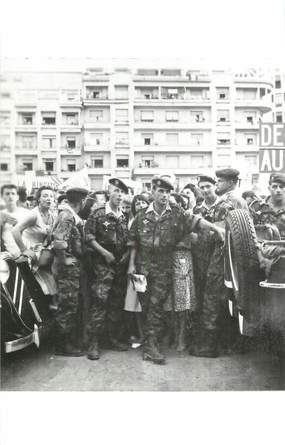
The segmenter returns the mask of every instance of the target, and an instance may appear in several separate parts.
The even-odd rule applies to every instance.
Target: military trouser
[[[222,244],[216,243],[208,268],[204,293],[202,313],[202,328],[209,330],[216,330],[218,327],[218,322],[222,312],[223,312],[226,302],[227,289],[224,284],[224,256]]]
[[[91,305],[88,323],[87,324],[87,333],[91,342],[93,337],[101,336],[105,331],[107,327],[109,337],[116,340],[122,329],[122,324],[123,312],[127,283],[127,266],[113,266],[100,263],[96,263],[94,266],[94,279],[91,291]]]
[[[64,336],[73,341],[75,337],[77,337],[79,329],[79,317],[80,295],[80,264],[78,263],[71,266],[60,266],[57,275],[58,296],[59,300],[58,309],[55,315],[56,328],[59,336]]]
[[[172,274],[171,261],[168,261],[168,265],[163,262],[159,262],[151,263],[149,272],[147,275],[147,290],[144,294],[139,294],[139,299],[142,307],[144,322],[144,333],[146,340],[150,337],[154,337],[159,340],[161,337],[164,329],[165,317],[164,305],[167,299],[169,291],[171,290],[172,280]],[[140,270],[138,270],[139,274]]]

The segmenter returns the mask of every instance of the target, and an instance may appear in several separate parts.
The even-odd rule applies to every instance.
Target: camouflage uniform
[[[202,324],[205,330],[216,330],[218,326],[218,320],[221,315],[223,307],[226,302],[226,297],[227,289],[224,284],[224,250],[223,243],[214,236],[214,245],[207,272],[202,313]],[[234,191],[231,191],[224,194],[218,201],[213,210],[212,217],[212,223],[224,221],[228,213],[237,208],[247,210],[247,205],[245,201],[236,195]]]
[[[57,281],[59,301],[59,306],[55,316],[57,330],[59,335],[63,335],[71,338],[76,337],[78,333],[80,297],[80,260],[83,254],[83,223],[79,216],[67,205],[59,214],[54,227],[53,236],[53,241],[64,241],[66,244],[65,254],[66,258],[72,258],[76,263],[72,265],[62,265],[57,266]]]
[[[257,235],[260,240],[269,239],[278,239],[280,234],[281,239],[285,239],[285,208],[276,211],[270,204],[270,195],[265,200],[261,201],[257,200],[252,202],[249,209],[253,220],[254,225],[256,229]]]
[[[87,220],[85,227],[85,237],[87,245],[91,245],[92,240],[97,241],[101,246],[114,255],[116,263],[108,265],[103,256],[96,252],[93,253],[93,284],[91,290],[91,303],[90,316],[87,325],[87,331],[89,338],[96,337],[103,334],[105,326],[106,316],[108,320],[107,326],[110,338],[116,339],[122,326],[122,319],[127,283],[127,265],[128,259],[122,263],[120,261],[125,253],[128,251],[127,242],[128,231],[126,219],[122,213],[118,218],[113,214],[108,203],[104,206],[93,210]]]
[[[164,325],[164,303],[166,302],[168,294],[172,284],[172,262],[173,252],[176,245],[183,237],[187,233],[194,230],[201,217],[188,214],[176,206],[168,205],[165,211],[160,217],[154,210],[153,203],[148,208],[140,211],[137,215],[130,229],[129,241],[129,245],[135,247],[137,251],[136,260],[136,267],[137,273],[144,274],[147,278],[147,293],[139,295],[145,319],[145,339],[153,337],[157,339],[161,337]]]
[[[214,250],[214,238],[212,233],[208,231],[199,233],[197,242],[192,244],[191,249],[193,255],[194,273],[194,277],[197,296],[198,304],[198,314],[201,311],[203,303],[203,298],[205,287],[208,267],[209,267],[210,260]],[[199,206],[195,206],[193,210],[193,214],[200,215],[206,220],[212,223],[213,221],[213,216],[214,208],[217,202],[217,199],[214,204],[209,208],[204,201]]]

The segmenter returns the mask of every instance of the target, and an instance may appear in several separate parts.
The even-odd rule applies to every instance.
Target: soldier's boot
[[[217,336],[216,331],[209,330],[205,330],[204,332],[203,339],[201,342],[197,343],[189,350],[189,354],[194,356],[201,357],[205,357],[214,358],[218,357]]]
[[[98,339],[97,338],[93,338],[88,349],[87,354],[87,358],[90,360],[98,360],[100,357],[100,352],[99,348]]]
[[[126,344],[119,341],[113,337],[110,337],[109,340],[111,349],[117,351],[127,351],[129,348],[130,347]]]
[[[143,348],[143,360],[149,360],[153,362],[155,364],[165,364],[165,359],[164,355],[160,352],[156,342],[155,338],[151,337],[149,338],[148,338]]]
[[[57,355],[67,356],[74,357],[79,357],[84,355],[84,352],[79,348],[72,344],[72,343],[68,337],[67,336],[61,339],[63,340],[59,343],[57,345],[55,353]]]

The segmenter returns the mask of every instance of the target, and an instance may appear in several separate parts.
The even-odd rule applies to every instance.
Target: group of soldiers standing
[[[216,170],[216,179],[204,175],[199,177],[198,187],[202,197],[192,210],[187,210],[170,200],[175,186],[168,176],[153,177],[151,199],[145,207],[138,211],[130,225],[122,209],[122,202],[128,193],[128,186],[117,177],[109,180],[108,201],[92,208],[85,222],[79,216],[83,211],[89,191],[81,188],[71,188],[66,193],[65,202],[58,214],[52,228],[52,247],[54,257],[52,269],[57,282],[58,307],[54,315],[56,326],[56,354],[75,356],[86,354],[89,360],[98,360],[105,340],[111,348],[120,351],[128,350],[124,309],[127,286],[130,278],[137,275],[146,279],[146,291],[137,293],[142,310],[143,328],[143,359],[158,364],[165,364],[165,357],[162,351],[162,341],[167,327],[165,306],[170,291],[175,292],[173,285],[173,255],[178,246],[190,235],[190,246],[189,251],[193,258],[196,291],[198,303],[191,323],[187,346],[191,355],[207,357],[218,357],[222,347],[232,347],[238,338],[234,322],[229,316],[227,308],[227,292],[224,282],[224,242],[225,222],[228,212],[235,209],[250,211],[256,227],[276,227],[282,237],[285,233],[285,176],[277,174],[270,177],[269,188],[270,194],[265,200],[255,199],[250,203],[238,195],[239,172],[232,168]],[[84,342],[78,316],[84,299],[88,296],[88,308],[83,319]]]

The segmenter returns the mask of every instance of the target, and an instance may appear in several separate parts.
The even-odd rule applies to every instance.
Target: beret
[[[283,185],[285,185],[285,175],[280,173],[272,173],[270,176],[269,183],[275,182],[279,183]]]
[[[205,175],[202,175],[198,177],[198,185],[201,182],[209,182],[213,184],[217,184],[216,183],[215,179],[209,176]]]
[[[228,180],[234,179],[238,179],[238,177],[240,173],[237,169],[231,168],[225,168],[217,170],[216,169],[215,175],[216,173],[216,177],[221,178],[230,179]]]
[[[87,196],[89,192],[87,189],[78,187],[73,187],[69,189],[66,192],[67,199],[70,193],[75,193],[79,194],[83,196]]]
[[[118,188],[125,193],[128,194],[128,186],[120,179],[116,178],[113,178],[109,179],[109,184],[110,184]]]
[[[152,184],[159,187],[169,190],[173,190],[174,188],[172,184],[168,179],[164,177],[157,176],[152,179]]]

